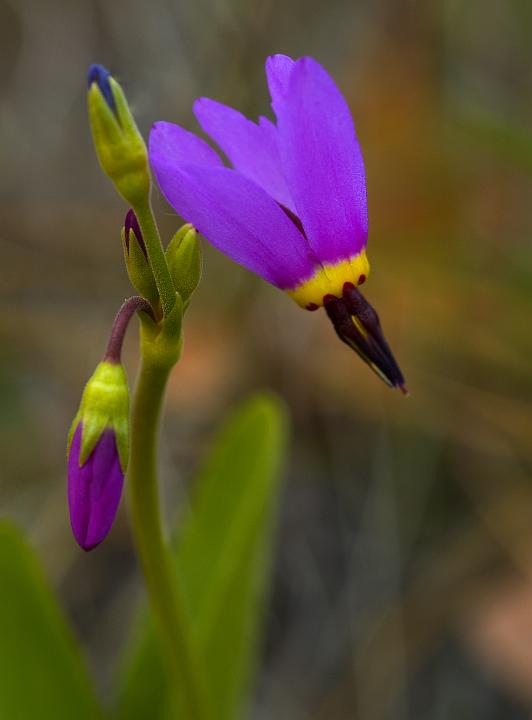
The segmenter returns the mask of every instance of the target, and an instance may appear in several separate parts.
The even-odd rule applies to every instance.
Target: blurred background
[[[252,717],[298,720],[520,719],[532,717],[532,206],[531,3],[526,0],[327,0],[115,0],[0,0],[0,511],[26,528],[81,638],[102,697],[111,702],[113,674],[142,585],[132,550],[125,503],[108,541],[91,555],[81,554],[71,536],[65,498],[65,437],[84,385],[104,350],[109,325],[120,302],[130,294],[118,235],[126,209],[97,165],[86,117],[86,69],[92,61],[106,64],[124,85],[143,131],[160,118],[197,130],[190,104],[204,94],[252,115],[271,114],[263,71],[264,58],[274,52],[315,56],[333,74],[352,108],[366,160],[370,219],[369,255],[373,270],[364,292],[377,309],[412,393],[408,400],[386,388],[335,335],[324,313],[303,313],[291,300],[205,245],[205,274],[186,320],[185,356],[172,377],[163,434],[162,465],[167,511],[170,516],[189,493],[188,482],[224,413],[251,389],[272,388],[286,400],[293,424],[280,517],[273,585],[268,604],[262,665]],[[180,222],[156,190],[154,200],[164,237],[169,238]],[[125,354],[132,379],[138,362],[134,331]]]

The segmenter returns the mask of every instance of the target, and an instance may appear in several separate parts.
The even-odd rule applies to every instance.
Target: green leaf
[[[189,512],[184,519],[175,544],[176,566],[185,592],[203,667],[217,712],[216,720],[226,720],[237,717],[243,709],[253,676],[258,655],[263,604],[268,583],[278,495],[278,484],[286,434],[285,414],[278,400],[271,395],[261,394],[246,402],[225,424],[195,484],[196,493]],[[129,658],[122,674],[117,717],[130,720],[139,720],[147,715],[154,720],[171,717],[165,694],[165,680],[160,652],[151,623],[144,612],[139,619]]]
[[[94,720],[102,717],[79,651],[71,631],[33,553],[18,530],[6,521],[0,521],[0,720],[73,720]]]
[[[115,716],[121,720],[162,720],[171,717],[170,709],[168,705],[166,677],[162,656],[152,619],[148,609],[144,607],[136,618],[134,628],[124,656],[123,666],[119,668],[118,687],[118,695]]]

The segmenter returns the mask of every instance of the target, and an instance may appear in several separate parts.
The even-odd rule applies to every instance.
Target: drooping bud
[[[126,215],[122,235],[123,246],[125,263],[130,280],[133,286],[142,296],[148,300],[153,307],[157,307],[159,296],[152,270],[148,260],[146,248],[137,218],[133,210],[131,208]]]
[[[101,167],[114,183],[118,191],[129,204],[133,205],[148,198],[151,183],[146,146],[133,118],[121,86],[102,65],[91,65],[88,74],[88,110],[95,147]]]
[[[84,389],[80,406],[70,430],[68,448],[68,497],[72,530],[78,544],[85,550],[90,550],[103,541],[112,526],[119,504],[128,457],[129,413],[129,393],[125,371],[121,364],[103,360],[98,366]]]
[[[80,547],[86,551],[91,550],[103,541],[111,529],[119,504],[122,492],[124,477],[117,450],[115,433],[110,429],[104,430],[92,452],[84,464],[80,463],[81,444],[84,431],[83,423],[81,421],[75,429],[69,453],[68,468],[68,496],[72,531]]]
[[[196,229],[190,224],[186,224],[175,233],[166,250],[166,257],[174,285],[181,297],[185,306],[189,304],[190,297],[200,282],[202,271],[202,255]]]

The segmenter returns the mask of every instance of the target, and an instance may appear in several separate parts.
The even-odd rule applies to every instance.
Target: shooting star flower
[[[349,345],[388,385],[405,391],[403,376],[383,336],[377,314],[358,289],[370,272],[365,250],[368,232],[365,173],[363,159],[348,105],[329,74],[312,58],[293,59],[277,54],[266,61],[266,73],[277,125],[262,116],[256,124],[234,109],[202,97],[194,103],[194,113],[203,130],[215,141],[233,166],[225,167],[220,156],[204,140],[176,125],[158,121],[150,131],[149,159],[163,194],[177,212],[200,231],[217,249],[290,295],[302,307],[312,311],[324,306],[340,338]]]

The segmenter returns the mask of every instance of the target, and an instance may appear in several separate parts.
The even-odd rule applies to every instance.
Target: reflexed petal
[[[68,459],[68,496],[72,531],[79,545],[86,550],[90,550],[103,541],[110,530],[116,515],[122,491],[124,475],[121,468],[113,429],[104,430],[95,448],[83,466],[79,467],[79,456],[81,444],[82,426],[80,422],[73,436]]]
[[[274,111],[277,112],[276,107],[279,102],[283,100],[288,88],[288,84],[291,73],[295,65],[295,61],[287,55],[277,54],[267,58],[265,67],[268,85]]]
[[[273,284],[283,289],[293,287],[312,274],[316,266],[316,260],[306,240],[293,223],[278,205],[261,187],[229,168],[194,164],[182,165],[167,155],[166,142],[160,143],[158,123],[150,133],[150,160],[160,187],[167,200],[182,217],[193,224],[213,245],[236,262],[246,267]]]
[[[153,125],[150,135],[150,151],[152,139],[155,135],[157,142],[157,152],[159,156],[165,157],[167,162],[173,162],[182,164],[192,164],[218,166],[223,166],[223,162],[217,152],[210,147],[207,143],[196,135],[173,123],[160,121]]]
[[[276,200],[294,212],[294,208],[283,176],[277,138],[277,129],[267,118],[261,117],[258,125],[247,118],[236,110],[207,98],[199,98],[194,105],[194,112],[202,128],[218,145],[228,158],[236,170],[257,183]]]
[[[310,243],[321,262],[334,262],[358,254],[365,246],[367,238],[367,208],[364,163],[349,109],[345,100],[328,74],[317,62],[310,58],[304,58],[297,61],[290,74],[287,91],[275,105],[278,120],[279,142],[285,177],[292,197]]]

